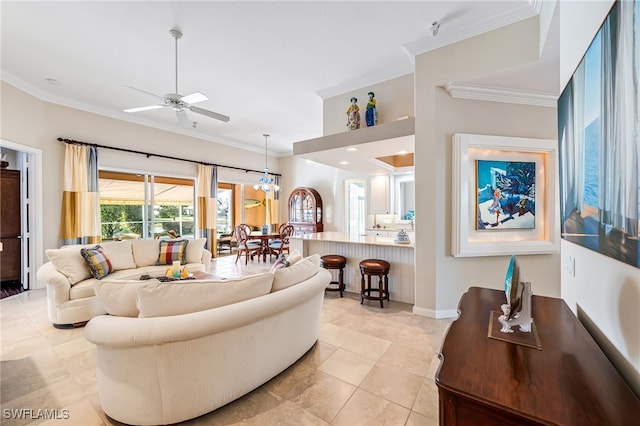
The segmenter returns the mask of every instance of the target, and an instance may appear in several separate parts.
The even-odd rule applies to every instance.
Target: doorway
[[[39,287],[35,278],[37,270],[43,263],[43,240],[42,177],[42,150],[6,140],[0,140],[0,150],[2,156],[7,155],[8,169],[17,170],[19,174],[19,211],[20,221],[19,233],[15,236],[19,241],[14,249],[19,251],[19,259],[20,265],[19,282],[24,290],[34,289]]]
[[[360,179],[349,179],[345,181],[346,207],[346,216],[347,232],[351,235],[355,235],[356,236],[365,234],[366,214],[366,180]]]

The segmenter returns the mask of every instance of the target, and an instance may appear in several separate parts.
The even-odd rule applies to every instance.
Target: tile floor
[[[358,296],[347,292],[342,300],[336,291],[325,296],[319,341],[305,356],[278,376],[252,392],[222,408],[180,425],[333,425],[337,426],[418,425],[438,425],[437,391],[433,377],[439,363],[437,354],[444,333],[451,320],[436,320],[411,314],[411,305],[391,301],[381,310],[373,300],[360,305]],[[1,338],[0,391],[0,425],[118,425],[122,424],[107,417],[101,409],[97,393],[94,346],[83,338],[83,328],[60,330],[53,328],[47,318],[45,289],[23,292],[0,301]],[[271,264],[255,261],[246,266],[241,262],[234,264],[235,255],[215,259],[211,272],[217,275],[231,277],[268,270]],[[43,410],[59,419],[46,419]]]

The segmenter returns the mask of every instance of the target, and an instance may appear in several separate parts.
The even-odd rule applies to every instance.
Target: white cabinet
[[[393,212],[391,206],[391,186],[390,182],[391,176],[386,175],[384,176],[374,176],[370,178],[370,214],[389,214]]]
[[[390,232],[392,231],[382,230],[373,230],[369,229],[365,231],[366,235],[366,236],[383,237],[389,237],[394,235],[396,234],[391,235]]]

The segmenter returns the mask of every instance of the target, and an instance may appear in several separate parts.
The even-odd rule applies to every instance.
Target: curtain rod
[[[97,148],[101,148],[132,153],[146,156],[148,158],[153,156],[156,157],[174,160],[219,167],[243,171],[247,173],[250,172],[263,174],[264,170],[261,171],[232,166],[223,165],[200,161],[187,159],[171,156],[161,154],[157,154],[134,150],[97,144],[58,137],[57,140],[61,142],[78,145],[92,146]],[[282,174],[270,172],[267,174],[280,177]]]

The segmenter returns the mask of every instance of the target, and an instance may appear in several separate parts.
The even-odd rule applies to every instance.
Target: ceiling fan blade
[[[192,124],[188,117],[186,113],[187,112],[182,109],[177,111],[176,112],[176,113],[178,120],[183,127],[190,127],[193,125]]]
[[[230,119],[228,116],[214,112],[208,110],[193,106],[189,106],[188,109],[193,112],[207,116],[224,122],[228,122]]]
[[[142,93],[143,93],[161,100],[164,102],[165,100],[163,96],[157,95],[143,90],[130,86],[126,86],[126,85],[122,87],[128,88]]]
[[[207,96],[199,92],[194,92],[194,93],[184,96],[183,96],[180,100],[188,104],[192,104],[205,101],[209,99],[208,98]]]
[[[149,105],[151,106],[137,107],[122,110],[125,112],[132,113],[162,108],[164,107],[160,105]]]

